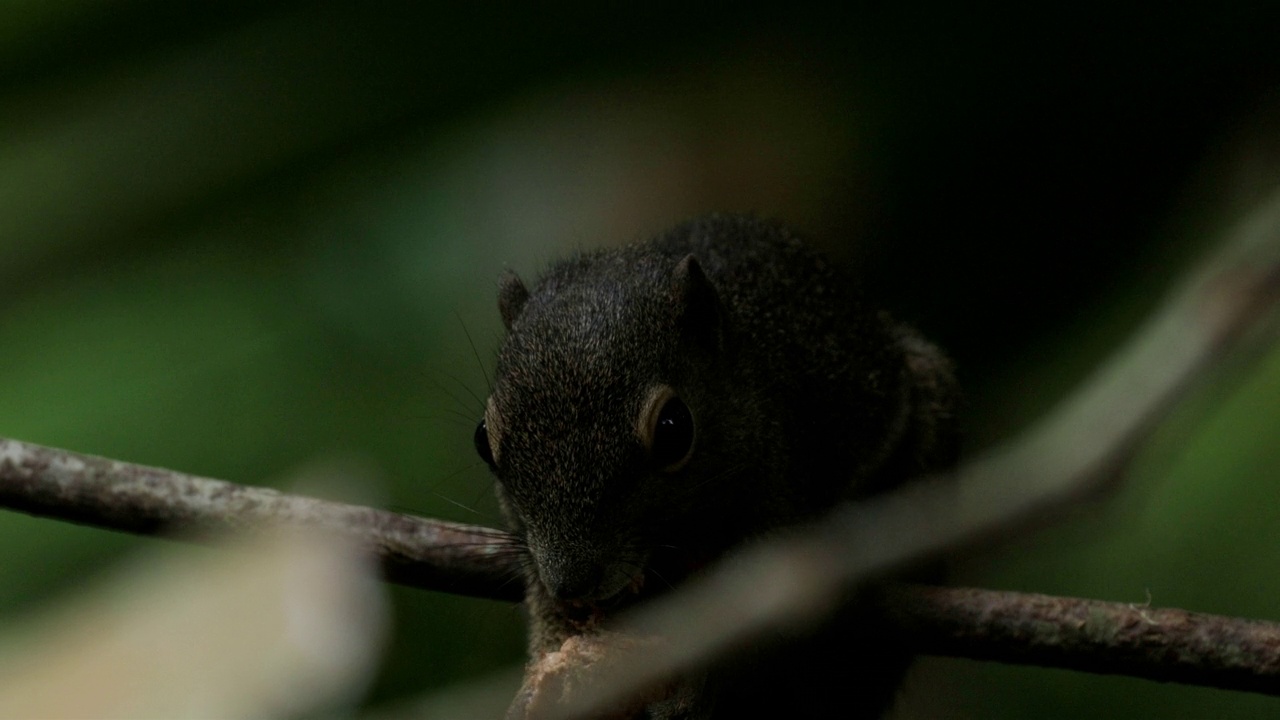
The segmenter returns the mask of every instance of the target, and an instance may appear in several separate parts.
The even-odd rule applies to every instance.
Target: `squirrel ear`
[[[529,293],[523,282],[514,271],[508,270],[502,274],[499,283],[498,306],[503,323],[506,329],[510,331],[516,319],[520,314],[529,297]]]
[[[714,287],[708,279],[694,255],[688,254],[678,263],[673,274],[673,292],[675,304],[676,325],[681,328],[685,336],[696,343],[714,349],[719,349],[723,327],[723,315],[720,300]]]

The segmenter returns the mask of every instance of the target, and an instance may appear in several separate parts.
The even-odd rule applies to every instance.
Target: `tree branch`
[[[387,580],[409,586],[499,600],[519,600],[520,585],[509,580],[517,569],[501,532],[487,528],[420,518],[288,494],[39,446],[0,438],[0,506],[36,515],[140,534],[220,528],[243,529],[265,521],[313,525],[339,531],[372,549],[388,571]],[[1038,665],[1280,695],[1280,624],[1099,601],[973,589],[907,585],[890,588],[879,595],[879,611],[922,653],[1010,663]]]
[[[907,586],[886,590],[879,608],[905,640],[926,654],[1086,671],[1280,696],[1280,624],[1123,603],[974,589]]]
[[[0,438],[0,507],[97,527],[147,535],[174,533],[191,536],[206,530],[239,530],[268,522],[314,526],[354,538],[377,556],[388,581],[457,594],[519,601],[523,592],[517,569],[509,561],[508,535],[496,530],[282,493],[268,488],[247,486]]]

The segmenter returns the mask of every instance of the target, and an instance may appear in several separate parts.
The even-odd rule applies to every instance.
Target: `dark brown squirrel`
[[[736,546],[823,513],[840,501],[861,498],[954,463],[957,447],[953,416],[957,393],[950,363],[934,345],[864,301],[855,283],[781,225],[746,216],[719,215],[690,221],[641,244],[581,254],[555,265],[530,289],[512,272],[500,283],[499,308],[506,330],[490,398],[475,437],[477,451],[495,473],[502,512],[528,554],[526,602],[531,619],[530,652],[534,662],[639,600],[668,589]],[[821,630],[789,641],[785,651],[751,650],[638,716],[653,718],[879,716],[890,702],[911,658],[856,606]]]

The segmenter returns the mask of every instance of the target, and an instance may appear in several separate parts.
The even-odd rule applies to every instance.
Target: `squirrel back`
[[[532,559],[527,579],[533,655],[554,651],[570,635],[589,631],[620,608],[673,585],[741,543],[820,514],[842,500],[864,497],[955,461],[954,411],[956,392],[950,364],[935,347],[864,300],[854,283],[780,225],[745,216],[711,216],[683,224],[646,243],[578,255],[552,267],[530,290],[512,273],[502,280],[498,303],[507,331],[486,413],[476,435],[477,449],[496,474],[503,512]]]

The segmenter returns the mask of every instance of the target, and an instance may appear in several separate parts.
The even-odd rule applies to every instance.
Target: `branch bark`
[[[387,580],[413,587],[500,600],[519,600],[520,586],[510,580],[517,569],[503,533],[487,528],[415,517],[305,497],[80,454],[0,438],[0,506],[40,516],[140,534],[190,533],[209,528],[244,529],[268,521],[320,526],[346,534],[372,549],[387,570]],[[1018,664],[1027,664],[1280,695],[1280,624],[1121,603],[975,589],[907,585],[888,588],[877,598],[881,614],[921,653]]]
[[[975,589],[908,586],[886,590],[879,608],[905,640],[926,654],[1086,671],[1280,696],[1280,624],[1123,603]]]
[[[508,560],[510,549],[506,534],[492,529],[412,516],[285,493],[26,443],[0,438],[0,506],[29,514],[142,535],[171,534],[193,537],[210,530],[240,530],[265,523],[309,525],[347,536],[368,547],[381,563],[385,577],[391,582],[464,595],[519,601],[523,593],[517,568]]]

